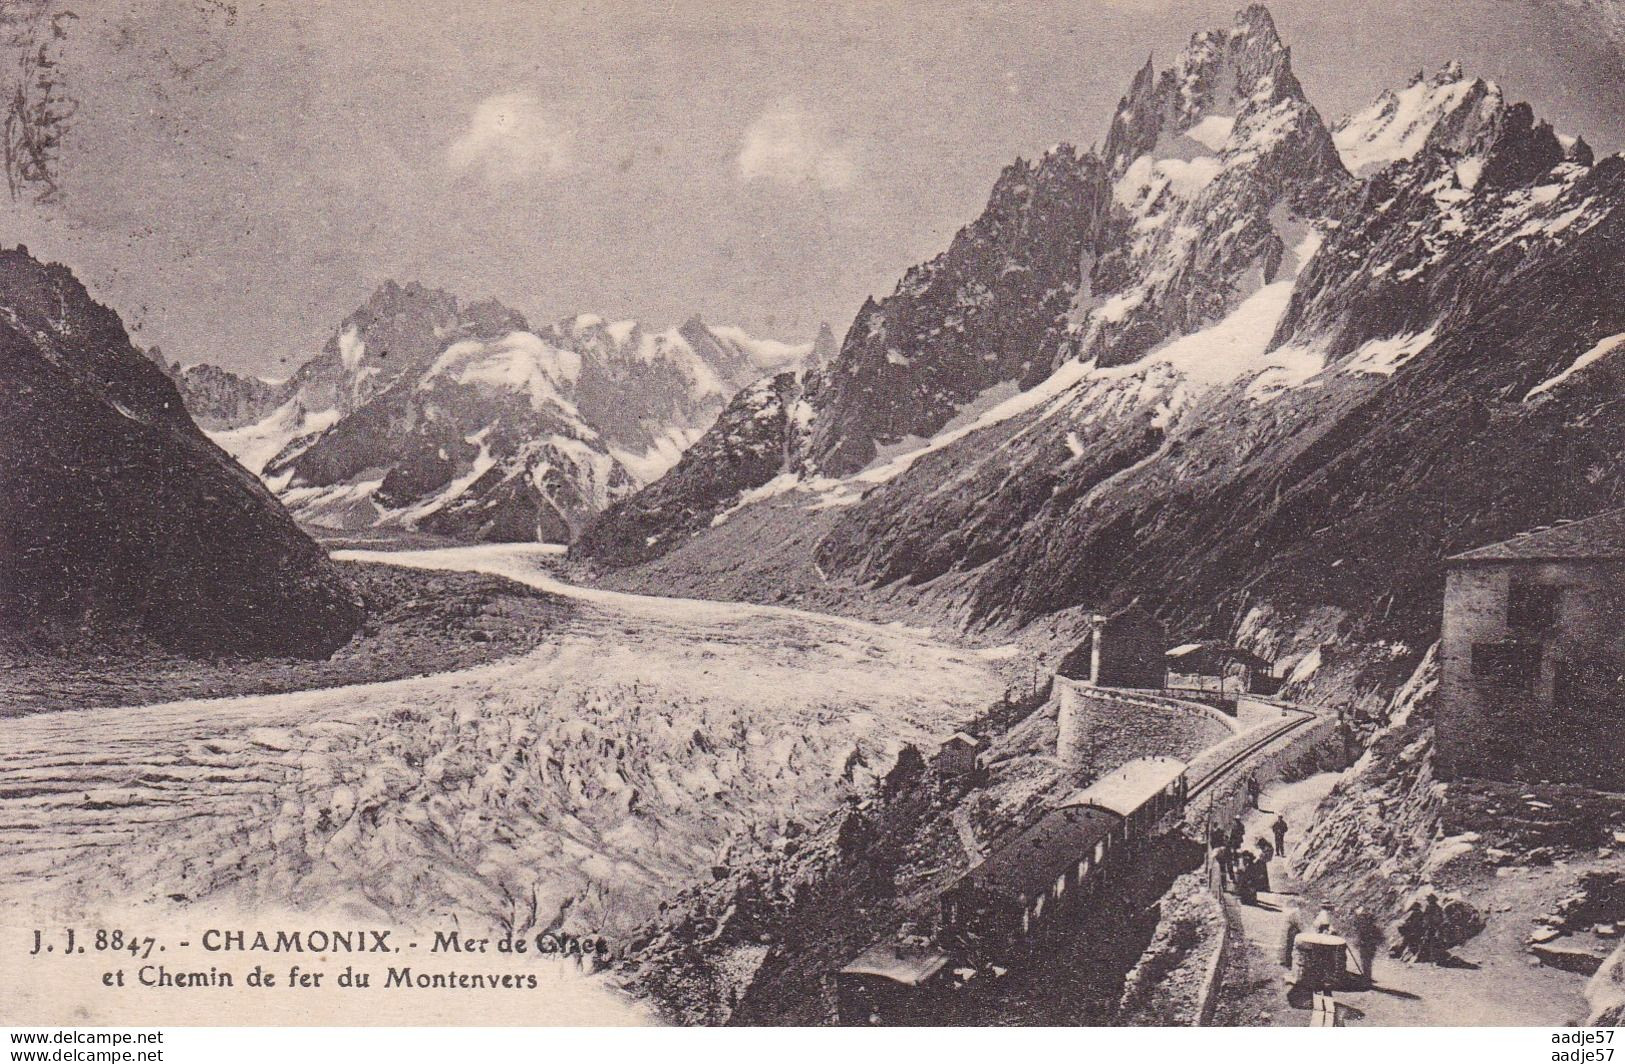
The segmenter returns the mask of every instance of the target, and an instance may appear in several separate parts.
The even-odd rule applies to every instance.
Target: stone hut
[[[1167,632],[1165,626],[1136,602],[1110,615],[1093,615],[1089,638],[1069,652],[1061,661],[1058,671],[1065,678],[1086,681],[1097,686],[1129,688],[1159,688],[1163,686],[1165,673],[1163,656],[1167,648]]]
[[[1625,790],[1625,759],[1620,753],[1625,731],[1625,570],[1625,508],[1586,519],[1545,527],[1447,559],[1441,642],[1441,678],[1436,723],[1437,768],[1441,777],[1476,776],[1509,779],[1543,779]]]

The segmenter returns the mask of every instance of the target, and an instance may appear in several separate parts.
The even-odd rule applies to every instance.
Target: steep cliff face
[[[808,389],[819,415],[805,448],[809,463],[834,476],[853,472],[873,460],[877,446],[931,436],[977,395],[1006,381],[1030,386],[1046,375],[1064,324],[1063,316],[1078,291],[1083,263],[1102,219],[1106,190],[1104,169],[1094,156],[1062,145],[1032,164],[1019,159],[999,176],[982,216],[958,233],[946,253],[909,271],[889,298],[864,304],[833,363]]]
[[[1393,92],[1328,131],[1304,97],[1266,13],[1250,7],[1228,29],[1199,35],[1167,72],[1141,71],[1113,119],[1105,150],[1109,202],[1062,340],[1061,361],[1043,382],[995,403],[963,404],[930,440],[888,451],[857,473],[837,478],[805,449],[719,505],[760,508],[763,527],[818,527],[805,583],[839,594],[895,600],[969,626],[1019,627],[1067,608],[1108,608],[1138,597],[1181,631],[1231,636],[1258,610],[1273,617],[1272,652],[1294,653],[1293,632],[1426,646],[1436,629],[1440,557],[1541,522],[1587,514],[1625,501],[1613,457],[1624,441],[1614,352],[1625,348],[1625,303],[1620,294],[1625,158],[1594,159],[1584,141],[1562,137],[1455,64]],[[663,580],[684,567],[712,572],[707,545],[729,539],[703,527],[689,537],[658,539]],[[846,416],[816,379],[806,387],[815,440]],[[669,510],[682,510],[681,485],[655,485]]]
[[[283,403],[291,389],[289,382],[273,382],[254,377],[246,377],[207,363],[183,367],[179,362],[166,364],[161,348],[153,347],[145,353],[175,383],[187,411],[199,428],[216,431],[232,429],[261,420]]]
[[[774,482],[799,438],[807,409],[802,397],[802,377],[797,373],[785,373],[763,380],[739,393],[707,432],[684,454],[672,471],[645,490],[611,505],[577,542],[576,552],[612,566],[630,565],[657,557],[722,517],[727,508],[748,501],[750,490]]]
[[[0,472],[0,615],[8,635],[43,646],[76,641],[85,631],[112,643],[120,632],[147,637],[184,651],[324,655],[345,642],[362,621],[362,606],[314,542],[300,532],[267,491],[206,438],[189,419],[174,384],[132,345],[115,313],[95,303],[65,267],[42,265],[20,249],[0,252],[0,439],[6,453]]]

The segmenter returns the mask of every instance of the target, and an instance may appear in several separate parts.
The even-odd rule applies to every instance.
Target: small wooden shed
[[[942,743],[934,759],[938,772],[946,776],[957,776],[976,772],[982,768],[981,756],[985,748],[985,742],[961,730]]]

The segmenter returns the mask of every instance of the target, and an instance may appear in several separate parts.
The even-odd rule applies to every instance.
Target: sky
[[[62,202],[48,208],[9,205],[2,239],[68,265],[150,345],[172,358],[280,378],[316,353],[339,322],[386,279],[423,281],[471,300],[495,296],[539,322],[585,312],[670,326],[695,315],[787,341],[809,340],[823,320],[842,335],[866,296],[888,294],[907,267],[937,254],[979,211],[1001,167],[1063,141],[1084,147],[1103,138],[1109,116],[1147,55],[1166,65],[1194,31],[1227,25],[1238,3],[1201,0],[704,0],[603,0],[539,3],[485,0],[175,0],[102,3],[76,6],[61,72],[81,104],[63,153]],[[1280,0],[1269,5],[1307,93],[1329,122],[1453,58],[1605,153],[1625,148],[1625,75],[1604,0]]]

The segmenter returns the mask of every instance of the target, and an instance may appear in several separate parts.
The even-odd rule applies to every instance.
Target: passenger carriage
[[[900,947],[879,943],[837,975],[842,1022],[868,1022],[877,1015],[885,1022],[911,1022],[897,1008],[918,1008],[953,982],[942,975],[958,961],[973,967],[986,963],[1018,964],[1035,942],[1065,927],[1075,928],[1116,897],[1146,843],[1176,826],[1189,791],[1185,765],[1175,758],[1157,756],[1128,762],[1073,794],[987,856],[941,895],[936,948],[927,952],[944,959],[928,973],[892,958]],[[853,1020],[860,985],[866,1002],[882,1002]]]

